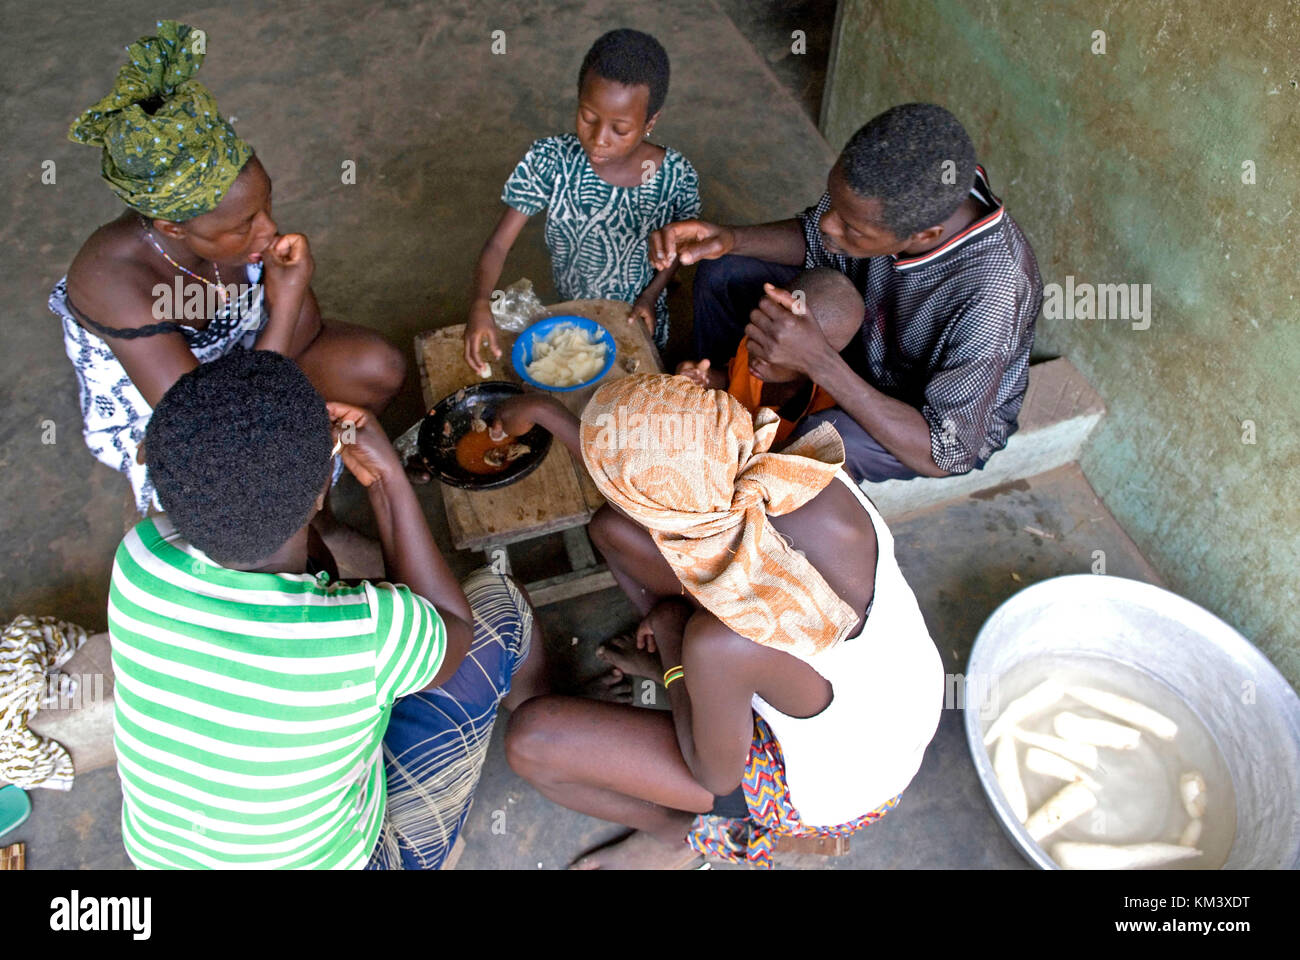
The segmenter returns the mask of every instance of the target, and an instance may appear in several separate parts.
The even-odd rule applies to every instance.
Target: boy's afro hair
[[[201,365],[176,381],[159,402],[148,423],[144,441],[148,469],[160,501],[181,536],[218,563],[252,563],[273,553],[308,520],[331,472],[333,437],[325,402],[293,361],[272,351],[238,349],[224,357]]]
[[[659,112],[665,101],[669,83],[669,60],[666,50],[653,36],[643,32],[625,28],[609,31],[597,39],[585,56],[579,73],[579,91],[589,71],[604,79],[627,86],[646,85],[649,89],[647,120]]]
[[[956,211],[974,185],[976,160],[973,143],[957,118],[937,104],[911,103],[893,107],[872,119],[851,137],[838,161],[847,185],[860,197],[878,199],[883,207],[882,220],[899,240],[941,223]]]

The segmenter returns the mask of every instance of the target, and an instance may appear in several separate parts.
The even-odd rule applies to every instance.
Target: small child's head
[[[627,158],[654,127],[665,100],[669,81],[669,60],[663,46],[649,34],[629,29],[616,29],[599,37],[584,58],[579,75],[579,97],[576,121],[576,132],[591,162],[597,167]]]
[[[789,286],[790,292],[803,301],[808,314],[817,322],[828,342],[837,352],[844,350],[860,331],[865,312],[863,295],[846,275],[832,268],[817,268],[800,273]],[[765,382],[784,383],[802,379],[802,375],[788,368],[763,362],[756,365],[751,361],[755,373]]]

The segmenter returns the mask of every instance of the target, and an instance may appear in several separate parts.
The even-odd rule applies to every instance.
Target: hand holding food
[[[485,378],[491,374],[490,365],[487,361],[485,349],[490,350],[494,358],[499,359],[502,353],[498,343],[498,332],[495,321],[492,316],[490,305],[487,301],[478,301],[472,306],[464,337],[464,355],[466,362],[480,377]]]
[[[633,305],[628,317],[628,323],[640,322],[649,335],[653,335],[656,322],[656,307],[653,301],[639,297]]]
[[[363,486],[369,487],[376,482],[382,482],[404,472],[397,454],[374,415],[360,407],[338,402],[327,402],[326,407],[334,427],[340,456],[345,466]]]

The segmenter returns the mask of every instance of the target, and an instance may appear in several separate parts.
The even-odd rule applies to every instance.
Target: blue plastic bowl
[[[601,380],[613,366],[617,349],[614,338],[604,327],[588,318],[570,315],[562,315],[543,319],[532,324],[518,335],[512,351],[512,363],[515,370],[524,382],[539,389],[554,392],[568,392],[584,388]],[[554,328],[563,324],[571,324],[588,332],[592,340],[606,344],[606,359],[603,367],[593,378],[570,387],[557,387],[540,383],[527,374],[525,367],[533,361],[533,348],[535,339],[545,339]]]

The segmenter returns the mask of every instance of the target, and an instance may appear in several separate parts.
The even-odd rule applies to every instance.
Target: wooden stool
[[[616,586],[612,573],[598,562],[584,528],[604,501],[582,465],[557,441],[536,471],[521,480],[499,490],[470,491],[443,485],[441,491],[453,545],[460,550],[482,550],[497,573],[510,574],[509,545],[561,532],[571,570],[524,585],[536,607]],[[635,372],[648,373],[663,372],[658,352],[641,325],[627,323],[629,304],[606,300],[582,300],[548,306],[544,316],[577,315],[590,318],[608,331],[616,343],[616,361],[601,383]],[[481,381],[463,360],[463,324],[421,333],[415,338],[415,351],[426,409],[458,389]],[[516,334],[501,330],[497,336],[503,358],[492,361],[490,379],[522,383],[509,361]],[[578,415],[599,385],[595,384],[581,390],[552,394],[572,412]],[[410,430],[401,439],[407,447],[413,438]]]
[[[0,849],[0,870],[25,870],[25,844],[19,842]]]

